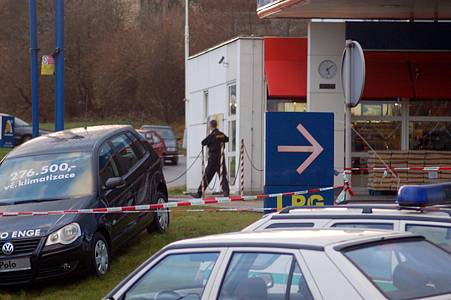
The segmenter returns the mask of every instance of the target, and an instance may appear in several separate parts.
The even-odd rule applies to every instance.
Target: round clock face
[[[318,71],[321,77],[325,79],[330,79],[335,77],[337,73],[337,66],[334,61],[329,60],[325,60],[321,62],[319,66]]]

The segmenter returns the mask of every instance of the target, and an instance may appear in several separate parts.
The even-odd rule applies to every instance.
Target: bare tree
[[[65,0],[65,98],[67,119],[84,117],[87,112],[92,119],[109,118],[145,119],[166,122],[183,122],[184,108],[182,101],[184,94],[184,0]],[[238,35],[306,35],[306,23],[295,20],[260,20],[256,15],[256,0],[190,0],[191,53],[195,53]],[[30,119],[31,110],[28,27],[28,1],[1,0],[0,8],[0,111],[19,115],[26,119]],[[53,0],[39,0],[38,5],[38,29],[41,54],[50,54],[54,51]],[[53,119],[54,82],[52,77],[40,77],[41,121],[49,121]]]

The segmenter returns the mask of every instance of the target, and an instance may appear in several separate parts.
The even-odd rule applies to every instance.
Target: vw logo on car
[[[8,242],[4,244],[3,243],[2,250],[3,254],[6,255],[11,255],[14,251],[14,245],[12,243]]]

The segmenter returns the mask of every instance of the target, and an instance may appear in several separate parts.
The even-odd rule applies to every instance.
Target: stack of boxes
[[[447,182],[451,182],[451,170],[444,170],[436,171],[432,169],[427,171],[423,170],[411,170],[411,168],[446,167],[451,167],[451,152],[439,151],[415,151],[370,151],[368,161],[368,188],[370,192],[385,191],[397,191],[401,185],[429,184]],[[388,167],[394,169],[393,171],[387,170],[388,171],[378,169]]]

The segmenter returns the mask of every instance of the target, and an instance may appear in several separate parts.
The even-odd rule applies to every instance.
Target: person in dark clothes
[[[227,173],[224,159],[223,164],[223,172],[222,176],[220,175],[221,149],[222,145],[228,142],[229,139],[224,133],[217,129],[217,121],[212,119],[209,123],[211,132],[202,142],[202,146],[208,146],[208,162],[203,180],[204,182],[204,187],[207,187],[216,173],[218,174],[221,179],[221,185],[224,195],[225,196],[229,196],[229,186],[227,178]],[[202,197],[202,181],[196,194],[192,195],[198,198]]]

